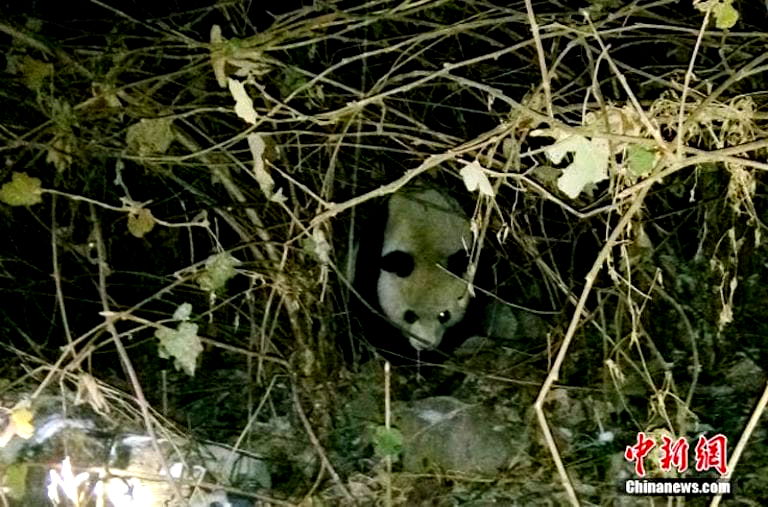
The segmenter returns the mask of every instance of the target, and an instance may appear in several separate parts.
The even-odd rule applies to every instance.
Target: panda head
[[[444,259],[444,265],[440,265],[437,259],[422,258],[402,250],[394,250],[381,257],[381,271],[379,276],[377,289],[380,306],[388,318],[407,336],[412,347],[420,351],[438,347],[447,329],[460,322],[464,316],[469,302],[468,283],[460,278],[467,270],[466,253],[463,249]]]

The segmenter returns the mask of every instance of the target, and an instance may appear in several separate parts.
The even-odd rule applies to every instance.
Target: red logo
[[[727,475],[727,437],[721,434],[717,434],[709,439],[701,435],[695,447],[695,468],[697,472],[707,471],[713,468],[722,475]],[[661,436],[662,442],[660,446],[660,469],[665,472],[673,470],[683,474],[688,468],[688,460],[689,444],[683,436],[675,440],[667,436]],[[624,455],[627,460],[635,463],[635,472],[640,478],[645,476],[644,460],[657,444],[650,436],[643,432],[638,432],[636,445],[627,446]]]
[[[708,439],[701,435],[695,448],[696,458],[696,462],[695,467],[697,471],[706,471],[713,468],[723,475],[727,474],[727,437],[721,434],[718,434]]]
[[[637,436],[637,443],[633,446],[627,446],[625,452],[625,458],[629,461],[635,461],[635,473],[641,477],[645,476],[644,459],[656,444],[651,438],[647,438],[645,433],[639,432]]]

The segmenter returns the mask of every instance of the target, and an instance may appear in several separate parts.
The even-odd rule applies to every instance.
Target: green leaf
[[[647,175],[653,167],[655,163],[655,153],[640,145],[630,145],[627,150],[627,166],[631,174],[636,177],[641,177]]]
[[[197,282],[201,289],[208,292],[217,292],[223,290],[228,280],[235,276],[236,272],[235,268],[241,262],[227,253],[221,253],[210,256],[207,260],[205,271],[198,276]]]
[[[42,202],[41,189],[41,180],[37,178],[28,176],[26,173],[14,172],[12,178],[11,182],[4,184],[0,189],[0,201],[13,206],[30,206]]]
[[[10,497],[16,500],[22,500],[26,494],[26,480],[28,469],[28,465],[20,463],[9,465],[5,470],[3,484],[3,485]]]
[[[50,78],[53,74],[53,65],[33,58],[25,55],[21,60],[21,64],[19,67],[23,74],[25,84],[30,89],[34,91],[39,91],[43,86],[46,79]]]
[[[173,139],[172,118],[158,118],[156,119],[144,119],[130,126],[127,131],[126,140],[129,149],[140,156],[146,156],[162,154],[168,150]]]
[[[159,349],[158,353],[161,358],[173,358],[175,369],[181,369],[190,376],[194,376],[197,359],[203,349],[201,341],[197,334],[198,326],[190,322],[181,322],[176,330],[166,327],[162,327],[156,330],[155,335],[159,342]]]
[[[395,428],[387,428],[384,426],[379,426],[374,429],[373,442],[376,455],[383,457],[388,457],[397,458],[402,451],[403,445],[403,437],[401,432]]]
[[[720,3],[713,8],[713,13],[715,17],[715,23],[717,28],[723,30],[732,28],[735,25],[739,18],[739,13],[732,5],[732,1],[726,0],[724,2]]]
[[[190,319],[192,312],[192,305],[189,303],[182,303],[175,311],[173,315],[174,320],[186,321]]]

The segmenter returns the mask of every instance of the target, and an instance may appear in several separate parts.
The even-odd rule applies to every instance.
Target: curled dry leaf
[[[137,238],[142,238],[154,228],[155,220],[150,210],[146,208],[140,208],[129,212],[127,225],[130,233]]]
[[[478,190],[483,195],[490,197],[494,196],[493,188],[485,172],[485,170],[479,162],[480,161],[475,160],[460,170],[460,174],[462,177],[466,188],[471,192]]]
[[[230,92],[235,100],[235,114],[250,124],[255,125],[258,116],[254,108],[252,100],[245,89],[244,83],[238,80],[228,78],[228,83]]]

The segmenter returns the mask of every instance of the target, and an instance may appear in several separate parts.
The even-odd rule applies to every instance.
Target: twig
[[[390,386],[390,365],[389,361],[385,361],[384,368],[384,384],[385,406],[385,427],[388,433],[391,428]],[[386,454],[385,461],[387,475],[386,480],[386,507],[392,507],[393,503],[392,494],[392,458],[390,454]]]
[[[407,184],[421,174],[447,161],[455,159],[457,156],[456,152],[450,151],[439,155],[434,155],[428,158],[416,168],[409,170],[400,178],[388,184],[379,187],[371,191],[338,204],[332,204],[330,209],[318,215],[312,220],[311,225],[313,227],[326,220],[335,216],[343,211],[356,206],[371,199],[384,196],[395,192]]]
[[[303,425],[307,435],[316,452],[323,466],[329,473],[337,486],[346,498],[346,499],[355,504],[354,498],[346,487],[327,456],[319,440],[315,434],[309,421],[302,407],[299,395],[299,380],[295,375],[292,381],[292,387],[293,399],[296,412]]]
[[[707,26],[709,22],[709,18],[712,8],[706,10],[697,38],[684,79],[684,83],[680,101],[680,106],[678,114],[678,128],[676,136],[677,146],[676,152],[679,159],[683,156],[683,143],[685,128],[684,119],[684,115],[686,107],[686,102],[689,89],[690,81],[693,76],[693,68],[699,48]]]
[[[685,400],[686,409],[690,410],[690,406],[692,401],[695,390],[698,384],[699,375],[701,371],[701,365],[698,345],[697,342],[697,334],[683,307],[663,289],[660,285],[656,285],[653,289],[677,311],[688,334],[691,346],[693,365],[692,363],[691,382]],[[686,428],[678,428],[679,434],[685,434]]]
[[[56,217],[57,205],[57,199],[54,197],[51,204],[51,247],[52,257],[53,277],[56,294],[56,301],[59,311],[65,337],[66,337],[68,346],[64,352],[69,351],[74,359],[76,354],[68,318],[62,286],[61,279],[61,268],[58,257],[59,243],[59,230]]]
[[[528,20],[535,44],[542,81],[542,87],[544,91],[546,105],[548,114],[550,118],[554,118],[552,99],[550,76],[548,71],[541,37],[539,31],[539,27],[534,14],[531,0],[525,0],[526,11]]]
[[[110,316],[105,316],[105,326],[113,340],[124,370],[128,376],[143,418],[145,429],[152,443],[153,449],[157,455],[163,468],[167,473],[167,478],[179,500],[184,498],[179,483],[171,476],[167,460],[159,445],[154,429],[154,425],[149,410],[149,404],[145,398],[141,384],[118,332],[115,326],[115,319]],[[98,277],[99,281],[98,288],[103,312],[111,313],[106,279],[107,275],[107,260],[105,247],[99,221],[93,206],[91,206],[91,212],[93,219],[94,236],[96,241],[98,260]]]
[[[728,463],[728,468],[727,472],[723,478],[730,479],[744,449],[752,434],[757,426],[759,420],[768,405],[768,383],[766,383],[766,387],[739,440]],[[722,495],[718,494],[712,500],[710,507],[717,507],[722,499]]]
[[[599,44],[612,71],[619,81],[628,97],[646,130],[655,139],[658,149],[665,153],[669,153],[669,149],[667,144],[662,137],[657,127],[651,122],[637,98],[629,85],[625,76],[619,69],[614,61],[608,53],[608,48],[604,43],[588,15],[585,16],[593,31],[593,35]]]
[[[560,477],[569,499],[573,505],[579,506],[578,498],[562,461],[544,412],[544,404],[554,382],[558,379],[561,368],[586,306],[586,302],[598,273],[630,221],[640,209],[648,192],[648,187],[640,190],[627,211],[622,217],[607,239],[605,244],[599,253],[592,267],[586,276],[586,281],[561,346],[550,370],[540,390],[534,405],[538,421]]]
[[[719,150],[707,152],[702,155],[690,157],[674,162],[670,162],[666,168],[652,175],[630,187],[620,192],[616,195],[615,199],[619,200],[626,199],[643,188],[647,188],[680,170],[687,167],[708,162],[717,161],[721,161],[733,163],[768,171],[768,163],[764,163],[736,157],[724,156],[720,156],[716,155]]]

